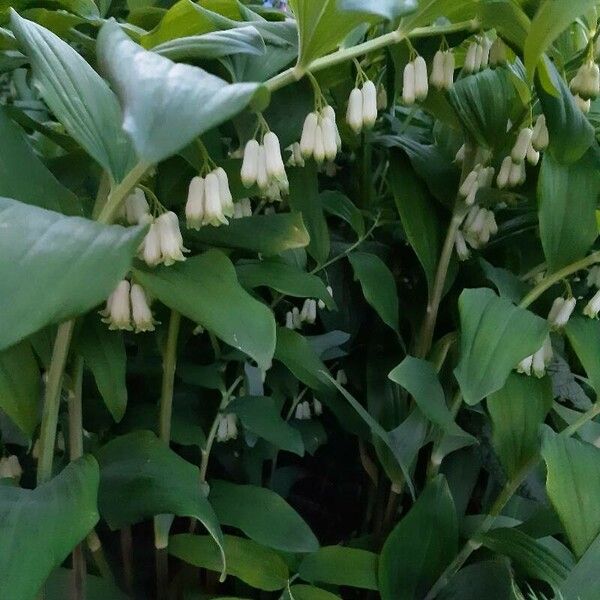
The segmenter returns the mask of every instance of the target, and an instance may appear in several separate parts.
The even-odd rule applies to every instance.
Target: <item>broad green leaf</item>
[[[107,579],[87,573],[85,580],[85,600],[128,600],[127,596],[119,590],[115,583]],[[45,600],[64,600],[69,597],[69,592],[71,589],[71,583],[73,575],[71,569],[61,568],[53,571],[44,586]]]
[[[548,377],[542,379],[511,373],[502,388],[489,396],[486,402],[492,425],[492,439],[494,448],[498,455],[509,479],[517,475],[524,466],[538,455],[540,447],[539,428],[552,406],[553,397],[551,381]]]
[[[547,429],[542,448],[542,455],[546,463],[547,471],[546,489],[550,500],[559,517],[575,555],[580,559],[600,532],[600,504],[596,501],[600,493],[600,449],[590,444],[556,434]]]
[[[595,211],[600,188],[600,174],[589,154],[574,163],[567,165],[558,163],[550,153],[545,153],[543,157],[538,182],[539,221],[541,241],[550,271],[555,271],[583,257],[598,235],[595,220]]]
[[[300,212],[310,237],[310,241],[307,247],[308,252],[320,265],[326,261],[330,252],[330,242],[329,233],[318,191],[318,184],[316,167],[312,164],[302,168],[293,168],[288,170],[290,189],[289,203],[294,212]]]
[[[531,23],[530,31],[525,44],[524,53],[524,60],[527,73],[532,77],[539,61],[543,54],[563,31],[574,21],[588,10],[596,6],[596,0],[573,0],[566,2],[551,0],[545,0],[540,5]]]
[[[585,115],[577,105],[568,86],[554,64],[546,58],[544,64],[545,71],[556,94],[549,93],[545,88],[540,76],[536,77],[536,90],[545,116],[549,134],[549,152],[557,163],[572,163],[581,159],[594,142],[595,138],[594,129]]]
[[[418,597],[424,597],[446,566],[456,554],[458,546],[458,524],[453,500],[445,478],[440,475],[430,482],[409,511],[386,539],[379,561],[379,584],[382,600],[411,600]]]
[[[462,435],[468,435],[456,424],[452,415],[447,406],[443,389],[439,381],[437,373],[434,367],[430,362],[410,356],[407,356],[402,362],[389,373],[388,377],[393,381],[407,390],[415,400],[418,406],[425,416],[433,423],[449,434]]]
[[[418,8],[418,0],[338,0],[338,10],[350,12],[365,13],[375,15],[390,20],[414,11]]]
[[[197,232],[188,232],[189,238],[202,243],[229,248],[236,248],[253,251],[260,253],[264,256],[273,256],[290,249],[307,247],[309,240],[309,236],[300,213],[280,213],[269,215],[259,215],[246,218],[232,220],[227,227],[203,227]]]
[[[333,309],[336,305],[320,277],[305,272],[281,260],[242,262],[235,267],[241,284],[247,288],[253,288],[267,286],[287,296],[303,298],[313,298],[323,300],[329,309]]]
[[[492,282],[497,289],[500,296],[508,299],[513,302],[517,303],[521,301],[529,290],[529,286],[513,273],[506,269],[495,267],[482,258],[480,258],[479,263],[487,279]]]
[[[102,323],[99,316],[94,314],[84,322],[84,326],[77,340],[78,349],[86,365],[92,372],[99,391],[109,411],[116,422],[120,421],[125,413],[127,402],[126,371],[126,355],[122,332],[109,331],[107,325]]]
[[[319,542],[307,524],[283,498],[269,489],[250,485],[241,485],[219,480],[210,482],[210,492],[209,499],[221,524],[239,529],[251,539],[260,544],[281,551],[295,553],[306,553],[318,550]]]
[[[54,176],[39,159],[27,141],[23,131],[10,119],[4,106],[0,106],[0,137],[3,141],[3,151],[0,157],[0,195],[13,198],[29,204],[67,214],[77,214],[81,212],[78,201],[75,195],[56,180]]]
[[[344,220],[352,227],[360,238],[365,234],[365,226],[363,216],[361,212],[352,202],[347,196],[337,191],[328,190],[320,193],[320,199],[324,210],[328,213],[338,217]]]
[[[285,591],[282,600],[340,600],[340,597],[332,593],[316,587],[308,585],[298,584],[300,585],[294,585],[290,587],[290,592]]]
[[[121,127],[121,112],[116,98],[106,83],[76,51],[54,34],[41,26],[20,17],[15,11],[11,11],[11,27],[19,44],[30,59],[36,85],[48,106],[70,135],[101,165],[117,180],[121,180],[134,162],[131,146]]]
[[[503,69],[487,69],[477,74],[469,76],[458,80],[448,94],[448,98],[464,128],[481,146],[500,149],[504,146],[506,137],[507,123],[512,114],[512,108],[516,98],[516,93],[507,70]]]
[[[248,294],[239,284],[233,265],[227,256],[218,250],[210,250],[176,265],[155,269],[135,270],[135,276],[148,292],[165,304],[206,328],[231,346],[248,354],[263,368],[269,368],[275,347],[275,322],[271,310]]]
[[[5,300],[0,316],[0,349],[10,346],[48,324],[59,322],[86,312],[107,298],[128,270],[143,236],[144,228],[101,225],[79,217],[71,217],[0,197],[0,254],[3,259],[0,269],[0,296]]]
[[[584,368],[597,395],[600,396],[600,321],[575,315],[571,318],[565,329],[565,332],[569,341],[579,360]]]
[[[557,556],[536,540],[518,529],[504,528],[496,528],[479,538],[483,545],[496,553],[510,557],[514,563],[530,577],[546,582],[556,588],[567,576],[569,569]]]
[[[466,20],[477,16],[478,8],[479,3],[472,0],[420,0],[418,10],[404,18],[402,25],[401,30],[408,33],[414,28],[431,24],[441,17],[454,21]]]
[[[302,579],[311,583],[317,583],[347,586],[370,590],[378,590],[377,573],[378,555],[365,550],[340,546],[328,546],[306,556],[299,566],[298,573]]]
[[[230,535],[224,535],[224,548],[227,559],[228,573],[255,588],[267,591],[274,591],[279,590],[286,586],[289,575],[287,566],[281,557],[275,552],[250,540]],[[170,537],[169,548],[169,553],[182,560],[199,568],[203,568],[214,571],[220,571],[220,560],[217,546],[210,537],[187,534],[181,534]]]
[[[248,26],[224,31],[211,32],[200,35],[189,36],[167,41],[152,48],[154,52],[174,61],[194,59],[213,59],[238,54],[263,55],[265,51],[265,42],[256,27]]]
[[[87,456],[70,464],[57,476],[34,490],[24,489],[9,485],[0,485],[0,597],[12,600],[31,600],[37,596],[42,585],[53,569],[61,564],[76,545],[84,539],[99,520],[96,504],[98,488],[98,465],[92,457]]]
[[[168,59],[146,50],[129,39],[116,22],[106,22],[98,34],[97,51],[99,63],[114,87],[123,109],[123,129],[129,134],[139,159],[148,164],[157,163],[182,149],[198,136],[233,117],[248,105],[258,88],[257,83],[231,84],[197,67],[174,63]]]
[[[511,568],[508,559],[494,560],[472,563],[461,569],[448,583],[437,596],[437,600],[482,600],[510,600],[514,600]]]
[[[300,433],[281,417],[280,409],[272,398],[253,396],[248,396],[235,399],[226,409],[237,414],[245,428],[279,448],[296,454],[300,456],[304,455],[304,447]]]
[[[355,278],[359,281],[365,298],[387,325],[397,332],[399,324],[399,306],[395,280],[393,275],[383,260],[376,255],[363,252],[356,251],[349,254],[348,258],[353,269]]]
[[[497,297],[492,290],[485,288],[464,290],[459,299],[459,306],[461,326],[460,351],[460,361],[454,372],[466,402],[472,406],[502,387],[511,371],[522,359],[534,353],[541,347],[548,332],[547,322],[524,309],[516,306],[506,299]]]
[[[340,46],[345,37],[360,24],[374,19],[373,15],[361,10],[360,12],[341,12],[337,5],[339,0],[324,0],[317,2],[310,0],[291,0],[290,4],[298,23],[300,46],[298,64],[305,67],[314,60],[330,52]],[[370,2],[371,7],[375,4]],[[360,2],[361,7],[364,2]]]
[[[97,456],[100,467],[100,482],[98,501],[100,513],[113,530],[162,514],[172,514],[178,516],[193,517],[202,523],[215,541],[215,552],[221,568],[226,569],[222,532],[212,507],[201,490],[199,469],[186,461],[171,450],[150,431],[136,431],[114,439],[100,449]],[[221,549],[221,560],[218,553],[217,547]]]
[[[424,270],[429,288],[433,286],[441,245],[440,235],[441,227],[435,203],[403,154],[399,152],[393,152],[393,158],[390,162],[389,173],[389,180],[396,205],[399,214],[408,240]]]
[[[479,17],[481,21],[481,26],[485,29],[495,29],[499,35],[513,46],[521,50],[523,49],[530,30],[530,20],[517,3],[510,0],[488,0],[484,2],[479,2]]]
[[[39,370],[30,342],[24,341],[0,352],[0,409],[5,412],[12,421],[27,437],[31,438],[38,423],[38,412],[41,388],[41,379]]]
[[[575,566],[571,570],[562,584],[559,589],[560,592],[565,599],[572,598],[576,598],[579,600],[596,600],[600,595],[600,580],[597,575],[597,569],[600,559],[600,534],[594,540]]]

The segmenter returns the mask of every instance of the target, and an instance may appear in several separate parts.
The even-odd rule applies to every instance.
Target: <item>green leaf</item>
[[[497,297],[491,289],[464,289],[459,299],[459,307],[461,324],[460,361],[454,372],[466,402],[472,406],[502,387],[511,371],[522,359],[534,353],[541,347],[548,332],[547,322],[524,309],[513,305],[509,300]]]
[[[451,21],[457,21],[469,19],[477,16],[478,8],[479,3],[472,0],[420,0],[419,5],[419,9],[405,18],[402,25],[402,31],[410,32],[413,28],[431,24],[439,18],[444,17]]]
[[[244,352],[257,361],[258,365],[263,368],[269,368],[275,348],[275,321],[270,309],[250,296],[239,284],[233,265],[227,256],[218,250],[209,250],[203,254],[173,266],[135,271],[135,276],[149,293],[171,308],[198,323],[235,348]]]
[[[521,50],[523,49],[530,30],[530,20],[517,3],[507,0],[488,0],[479,4],[479,16],[482,28],[487,29],[495,29],[498,35],[515,47]]]
[[[356,251],[349,254],[348,258],[353,269],[355,277],[360,283],[365,299],[375,310],[384,322],[396,332],[399,328],[399,306],[395,280],[393,275],[381,258],[374,254]]]
[[[224,535],[224,542],[225,553],[227,557],[228,573],[255,588],[267,591],[276,591],[286,586],[289,575],[287,567],[283,560],[277,553],[250,540],[229,535]],[[215,571],[219,570],[219,555],[217,546],[210,537],[187,534],[181,534],[170,537],[169,548],[169,553],[178,558],[197,567]]]
[[[54,34],[41,26],[20,17],[15,11],[11,9],[11,27],[19,44],[30,59],[36,85],[48,106],[70,135],[101,165],[117,180],[121,180],[133,163],[132,148],[121,127],[121,112],[116,98],[106,83],[76,51]]]
[[[553,272],[583,257],[596,238],[598,233],[595,218],[596,203],[600,192],[600,174],[589,155],[572,164],[567,165],[558,163],[550,153],[544,153],[538,181],[539,220],[541,241],[548,264],[549,271]]]
[[[565,599],[572,598],[577,598],[577,600],[596,600],[600,595],[600,580],[597,575],[597,569],[600,559],[600,534],[594,540],[575,566],[573,567],[560,587],[559,591]]]
[[[525,44],[524,53],[524,62],[528,74],[532,78],[538,63],[543,54],[563,31],[574,21],[588,10],[596,6],[596,0],[573,0],[569,2],[558,2],[554,0],[545,0],[541,4],[532,21],[530,31]]]
[[[120,422],[125,413],[127,402],[126,371],[126,355],[122,332],[109,331],[108,326],[102,323],[99,316],[94,314],[86,320],[77,341],[79,351],[86,365],[92,372],[99,391],[109,411],[116,422]]]
[[[119,590],[115,583],[107,579],[87,573],[85,579],[85,600],[129,600],[127,596]],[[60,568],[54,570],[46,582],[44,589],[44,596],[45,600],[65,600],[68,596],[69,590],[71,589],[73,574],[71,569]]]
[[[492,282],[497,289],[500,296],[505,297],[515,303],[520,302],[529,290],[529,286],[513,273],[506,269],[495,267],[482,258],[480,258],[479,263],[487,279]]]
[[[458,545],[458,529],[457,518],[453,500],[444,476],[439,476],[430,482],[409,511],[402,519],[387,538],[382,549],[379,564],[379,583],[382,600],[411,600],[418,597],[424,597],[443,570],[456,554]]]
[[[41,388],[41,381],[39,369],[30,343],[25,341],[17,344],[0,352],[0,408],[27,437],[31,438],[38,423],[38,410]]]
[[[323,264],[328,258],[330,251],[330,242],[329,233],[318,191],[317,169],[314,164],[301,168],[293,168],[288,170],[290,189],[289,203],[294,212],[300,212],[310,237],[310,241],[307,247],[307,251],[319,264]]]
[[[77,198],[72,192],[59,183],[34,152],[21,129],[10,119],[4,106],[0,106],[0,137],[3,141],[3,151],[0,157],[0,195],[17,199],[23,202],[67,214],[76,214],[81,212]]]
[[[60,214],[0,197],[0,254],[3,258],[0,274],[0,296],[7,299],[0,314],[0,349],[10,346],[48,324],[60,322],[86,312],[107,298],[126,273],[142,239],[145,228],[102,225],[79,217],[66,217]]]
[[[364,11],[356,12],[340,12],[337,5],[338,0],[323,0],[319,2],[312,0],[291,0],[290,4],[298,22],[300,45],[298,64],[305,67],[312,61],[330,52],[340,46],[345,37],[360,24],[372,20],[373,16]],[[364,2],[359,2],[361,7]],[[370,3],[371,7],[375,3]]]
[[[195,35],[167,41],[152,48],[154,52],[174,61],[194,59],[213,59],[236,54],[263,55],[265,51],[265,42],[256,27],[248,26],[224,31],[209,32],[202,35]]]
[[[281,449],[303,456],[304,452],[304,445],[299,431],[290,425],[281,417],[279,408],[273,399],[267,397],[247,396],[236,399],[228,405],[227,410],[237,414],[245,428]]]
[[[458,572],[441,591],[436,600],[482,600],[514,600],[512,576],[509,560],[504,560],[492,560],[469,564]]]
[[[549,151],[558,163],[570,163],[575,162],[582,158],[586,152],[595,141],[594,129],[585,115],[577,105],[568,86],[554,64],[546,58],[544,64],[544,72],[549,80],[552,87],[556,93],[549,93],[546,88],[540,76],[536,77],[536,89],[545,116],[549,134]]]
[[[0,597],[12,600],[31,600],[37,596],[42,585],[53,569],[61,564],[76,545],[84,539],[98,521],[96,502],[98,487],[98,465],[92,457],[87,456],[68,465],[58,476],[33,490],[24,489],[8,485],[0,485]]]
[[[177,516],[193,517],[203,524],[221,550],[221,564],[224,573],[226,567],[222,533],[216,516],[211,505],[201,491],[199,469],[180,457],[149,431],[136,431],[114,439],[100,449],[97,456],[100,467],[100,484],[98,499],[100,513],[113,530],[161,514],[173,514]]]
[[[492,439],[495,450],[499,456],[508,478],[513,478],[530,461],[537,457],[540,449],[539,428],[552,406],[553,396],[550,378],[546,377],[542,379],[511,373],[502,388],[488,397],[487,406],[492,424]]]
[[[290,249],[307,247],[309,240],[309,236],[300,213],[280,213],[269,215],[259,215],[246,218],[232,220],[227,227],[203,227],[197,232],[188,232],[189,238],[206,244],[229,248],[235,248],[253,251],[260,253],[264,256],[273,256]]]
[[[266,286],[288,296],[304,298],[314,298],[322,300],[330,310],[335,308],[335,304],[324,283],[319,277],[305,272],[289,264],[279,260],[257,261],[240,263],[236,267],[237,274],[241,284],[247,288]]]
[[[260,544],[280,551],[295,553],[306,553],[318,550],[319,542],[307,524],[281,496],[268,489],[250,485],[240,485],[219,480],[210,482],[210,491],[209,500],[213,506],[220,523],[239,529],[251,539]]]
[[[338,9],[342,11],[364,13],[382,17],[386,19],[391,20],[414,11],[418,8],[418,0],[338,0]]]
[[[146,50],[129,39],[116,22],[106,22],[98,34],[97,51],[99,63],[114,87],[123,109],[123,129],[129,134],[139,159],[147,164],[154,164],[174,154],[200,135],[228,120],[245,108],[256,92],[258,85],[253,83],[231,84],[197,67],[174,63],[168,59]]]
[[[600,396],[600,321],[575,315],[569,321],[565,329],[565,332],[569,341],[579,360],[584,368],[597,395]]]
[[[506,135],[506,125],[512,114],[512,108],[516,98],[516,93],[507,70],[503,69],[486,69],[480,73],[459,79],[448,93],[448,98],[464,128],[481,146],[500,149],[505,145]]]
[[[508,528],[497,528],[480,537],[483,545],[496,553],[510,557],[517,566],[524,571],[527,576],[538,580],[545,581],[555,588],[564,580],[568,573],[569,569],[557,556],[536,540],[520,530]]]
[[[285,592],[281,600],[340,600],[340,597],[322,589],[313,586],[305,585],[293,585],[290,589],[290,593]]]
[[[600,532],[600,505],[597,500],[600,493],[600,449],[590,444],[556,434],[547,429],[542,448],[542,455],[546,463],[547,471],[546,489],[550,500],[560,519],[575,555],[580,559]]]
[[[452,415],[447,406],[443,389],[439,381],[437,373],[433,365],[429,362],[408,355],[404,360],[389,373],[388,378],[407,390],[415,400],[419,408],[428,419],[449,434],[460,435],[468,435],[456,424]]]
[[[300,564],[298,571],[301,578],[311,583],[317,583],[347,586],[370,590],[378,590],[377,573],[378,555],[365,550],[340,546],[327,546],[312,554],[307,555]]]
[[[402,153],[394,151],[389,170],[389,180],[396,205],[399,214],[408,240],[424,270],[429,288],[433,286],[441,245],[440,233],[441,229],[436,207],[434,202],[424,186],[415,173],[409,162]]]
[[[328,190],[320,193],[319,197],[324,210],[328,213],[338,217],[344,220],[352,227],[359,237],[365,236],[365,228],[364,219],[361,212],[352,202],[347,196],[337,191]]]

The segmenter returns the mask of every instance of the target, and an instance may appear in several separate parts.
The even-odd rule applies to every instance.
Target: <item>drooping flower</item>
[[[323,411],[323,407],[321,402],[316,398],[314,398],[313,401],[313,407],[314,415],[317,416],[321,416]]]
[[[235,203],[233,208],[234,208],[233,218],[236,219],[248,217],[252,217],[252,208],[251,203],[249,198],[242,198]]]
[[[258,178],[259,158],[259,144],[255,139],[251,139],[246,144],[243,155],[243,159],[241,171],[241,180],[244,186],[248,188],[255,184]]]
[[[413,62],[408,62],[405,67],[403,73],[403,88],[402,93],[403,103],[408,106],[412,106],[416,102],[415,79],[415,66]]]
[[[105,309],[101,312],[103,322],[109,325],[109,329],[114,330],[132,330],[131,319],[130,290],[130,284],[128,280],[122,280],[107,299]]]
[[[0,479],[6,478],[11,479],[19,480],[21,477],[23,471],[18,458],[16,455],[12,455],[0,458]]]
[[[511,158],[513,162],[518,164],[522,163],[525,159],[532,140],[533,131],[530,127],[526,127],[521,129],[517,137],[517,139],[511,151]]]
[[[129,224],[137,224],[143,221],[144,217],[149,214],[150,210],[146,197],[142,189],[136,187],[131,194],[125,199],[125,207],[126,217]]]
[[[205,208],[205,178],[196,175],[190,182],[185,210],[186,220],[187,227],[192,229],[199,230],[204,220]]]
[[[148,301],[145,291],[139,284],[133,283],[131,286],[130,294],[132,318],[134,329],[136,333],[151,331],[154,331],[155,327],[154,326],[155,322]]]
[[[600,311],[600,290],[598,290],[585,306],[583,310],[583,314],[589,317],[594,319],[598,318],[598,314]]]
[[[568,323],[569,319],[575,308],[576,304],[576,300],[574,297],[566,298],[560,297],[555,299],[548,315],[548,321],[551,327],[555,329],[563,328]]]
[[[308,401],[302,401],[297,404],[295,411],[295,418],[298,420],[310,420],[311,416],[311,412],[310,405]]]
[[[177,261],[184,261],[185,259],[183,252],[189,252],[183,245],[183,239],[180,230],[178,217],[173,211],[167,211],[159,216],[156,220],[160,241],[162,260],[166,267],[173,264]]]
[[[538,151],[542,151],[546,149],[549,143],[549,134],[546,122],[546,118],[544,114],[540,114],[537,118],[533,128],[531,143],[534,149]]]
[[[227,225],[228,221],[224,214],[221,198],[219,179],[214,171],[207,175],[205,179],[204,196],[204,208],[203,225],[211,225],[217,227],[222,224]]]
[[[151,215],[147,215],[143,222],[150,225],[147,233],[140,247],[138,254],[144,261],[147,265],[153,267],[159,265],[162,261],[162,255],[159,228],[155,220]]]

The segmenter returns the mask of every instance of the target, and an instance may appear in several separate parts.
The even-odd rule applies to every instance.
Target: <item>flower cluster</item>
[[[517,366],[516,371],[529,376],[533,375],[538,378],[541,378],[545,376],[547,367],[553,359],[553,351],[551,341],[549,336],[547,336],[541,348],[533,354],[523,359]]]
[[[285,170],[285,166],[283,162],[279,140],[276,134],[270,130],[264,134],[261,145],[254,138],[247,142],[244,151],[241,172],[241,179],[243,184],[247,189],[256,184],[260,190],[261,196],[271,201],[281,201],[281,194],[289,193],[289,184]]]
[[[490,52],[492,44],[487,37],[483,36],[477,41],[471,42],[468,47],[463,68],[464,72],[468,74],[476,73],[488,66],[489,62]]]
[[[173,211],[168,211],[155,218],[148,214],[142,222],[150,225],[148,232],[139,249],[138,254],[149,266],[156,266],[162,263],[166,266],[172,265],[176,262],[185,260],[183,253],[189,251],[183,245],[183,240],[180,229],[177,215]]]
[[[449,49],[445,50],[438,50],[434,56],[430,78],[430,82],[433,87],[439,90],[448,90],[452,88],[454,81],[455,59],[453,52]]]
[[[289,329],[301,329],[303,323],[314,324],[316,320],[317,310],[317,301],[312,299],[306,299],[301,310],[296,307],[286,313],[286,327]]]
[[[133,330],[137,333],[149,331],[153,331],[155,323],[145,291],[140,285],[135,283],[131,284],[128,280],[122,280],[108,298],[104,310],[100,313],[103,317],[103,322],[107,323],[110,330]]]
[[[472,249],[477,249],[487,244],[491,236],[496,234],[498,229],[493,211],[476,205],[474,205],[467,214],[461,228],[457,233],[455,239],[455,249],[460,260],[465,260],[469,258],[470,252],[467,243]]]
[[[576,102],[583,112],[588,112],[591,104],[591,100],[596,98],[600,93],[600,69],[594,61],[589,60],[580,66],[575,76],[570,82],[569,86],[575,97]]]
[[[464,198],[466,204],[470,206],[474,204],[478,190],[491,186],[493,182],[494,172],[493,167],[485,167],[478,163],[475,167],[465,178],[459,189],[459,196]]]
[[[234,207],[232,195],[229,186],[228,176],[222,167],[218,167],[207,174],[206,177],[196,176],[190,182],[185,210],[187,227],[197,230],[204,225],[220,226],[229,224],[227,218],[231,218],[234,214]]]
[[[219,415],[219,420],[217,428],[216,437],[217,442],[225,442],[238,437],[238,423],[237,416],[233,413]]]
[[[377,120],[378,101],[377,96],[377,92],[374,82],[367,80],[363,83],[361,88],[355,87],[351,92],[349,97],[346,118],[347,122],[350,127],[356,134],[360,134],[363,128],[372,128]]]
[[[319,164],[323,163],[325,159],[332,162],[341,148],[341,139],[336,122],[336,117],[334,109],[329,105],[325,105],[320,110],[314,111],[308,114],[304,122],[300,143],[300,151],[303,159],[307,159],[311,157]]]
[[[407,63],[403,72],[403,90],[402,95],[404,104],[411,106],[417,101],[422,102],[427,98],[428,92],[428,83],[427,66],[425,61],[422,56],[417,56],[414,60]]]

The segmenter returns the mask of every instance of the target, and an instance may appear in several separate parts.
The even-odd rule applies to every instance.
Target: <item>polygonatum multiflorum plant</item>
[[[598,600],[600,551],[600,249],[597,204],[600,188],[599,15],[595,0],[294,0],[252,4],[244,0],[21,0],[3,5],[0,41],[0,600],[249,599],[515,600],[534,599]]]

